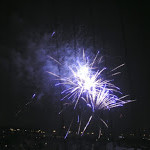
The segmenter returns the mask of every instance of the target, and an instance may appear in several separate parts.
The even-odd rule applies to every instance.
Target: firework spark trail
[[[30,104],[35,100],[36,94],[34,93],[30,99],[30,101],[25,104],[16,114],[17,117],[19,113],[20,114],[25,107]]]
[[[100,119],[107,128],[108,128],[108,126],[106,122],[102,119],[100,117]]]
[[[72,118],[72,120],[70,124],[67,132],[64,138],[65,139],[66,139],[69,133],[71,126],[73,122],[74,118]]]
[[[99,132],[98,139],[100,139],[101,135],[101,129],[100,127]]]
[[[61,63],[52,57],[50,56],[48,56],[48,57],[60,65],[61,65]]]
[[[80,120],[78,130],[77,134],[79,135],[80,134],[81,124],[81,118]]]
[[[53,37],[55,33],[55,30],[51,35],[51,37]]]
[[[90,117],[87,123],[82,132],[81,136],[83,136],[83,135],[89,124],[93,116],[90,116]]]
[[[103,72],[108,68],[104,67],[100,70],[98,68],[100,67],[96,67],[96,63],[99,52],[97,53],[92,62],[91,64],[88,58],[87,60],[83,49],[83,54],[81,62],[77,61],[77,64],[73,64],[70,66],[68,66],[69,72],[70,70],[71,75],[67,77],[62,77],[52,72],[47,72],[50,74],[56,77],[61,82],[55,85],[58,86],[62,85],[66,87],[65,91],[60,92],[65,95],[64,96],[61,100],[67,99],[71,100],[69,101],[74,104],[74,108],[75,110],[77,106],[79,102],[79,101],[84,100],[89,107],[92,108],[92,111],[94,114],[95,110],[101,110],[110,109],[116,107],[122,106],[127,103],[131,102],[131,100],[124,101],[123,99],[129,95],[127,95],[120,97],[120,98],[116,95],[121,94],[122,94],[120,91],[119,87],[118,87],[112,83],[112,80],[108,80],[103,78]],[[125,65],[123,63],[110,71],[112,77],[113,76],[118,74],[121,72],[113,72],[115,71],[121,67]],[[92,114],[89,118],[89,120],[84,128],[82,136],[89,124],[92,118]],[[56,62],[57,64],[62,65],[60,62],[53,58],[54,57],[49,56],[49,58]],[[72,122],[71,123],[65,137],[66,138],[69,132]],[[101,119],[101,120],[105,125],[107,128],[107,124]],[[79,127],[78,132],[80,129],[80,125],[79,123]],[[98,62],[98,65],[100,62],[101,58]],[[81,123],[81,118],[80,121]]]
[[[122,64],[118,66],[110,71],[111,72],[116,70],[121,67],[125,65],[126,64]]]
[[[80,118],[78,114],[77,122],[79,123]]]

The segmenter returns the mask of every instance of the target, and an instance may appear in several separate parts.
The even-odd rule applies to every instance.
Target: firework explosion
[[[74,110],[75,110],[80,101],[84,101],[87,105],[88,108],[89,106],[92,110],[92,115],[90,116],[88,121],[83,130],[81,135],[83,135],[90,122],[92,119],[93,115],[95,112],[95,110],[101,110],[110,109],[115,107],[122,106],[127,103],[132,101],[128,100],[124,101],[123,99],[129,95],[126,95],[119,97],[116,95],[122,94],[119,88],[112,83],[112,80],[107,80],[103,78],[103,74],[106,69],[105,67],[99,70],[99,67],[97,67],[97,63],[99,66],[100,62],[101,61],[97,61],[98,53],[97,54],[91,63],[87,56],[85,56],[84,49],[83,51],[83,56],[81,61],[80,62],[78,61],[76,65],[74,64],[70,66],[68,66],[69,72],[70,70],[71,75],[67,77],[62,77],[52,72],[47,72],[49,73],[57,78],[57,79],[61,82],[55,85],[58,86],[62,85],[66,88],[60,93],[64,95],[64,97],[60,100],[69,99],[70,103],[74,105]],[[125,64],[121,64],[123,65],[118,66],[109,72],[113,75],[111,76],[116,75],[121,72],[114,72],[119,68],[121,67]],[[51,57],[50,58],[61,66],[62,64],[55,59]],[[68,130],[65,137],[66,138],[68,134],[72,124],[73,120],[71,122]],[[80,132],[81,120],[80,121],[78,130],[78,134]],[[107,127],[107,124],[100,118],[100,119]],[[79,121],[79,114],[78,116],[78,123]]]

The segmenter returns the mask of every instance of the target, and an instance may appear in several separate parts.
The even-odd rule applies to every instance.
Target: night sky
[[[148,76],[149,68],[149,61],[148,54],[150,47],[150,20],[150,4],[142,2],[131,3],[115,1],[108,1],[96,3],[89,2],[84,4],[76,3],[54,3],[46,1],[28,3],[23,1],[13,2],[3,2],[1,6],[0,18],[1,22],[0,26],[0,76],[1,74],[0,83],[1,90],[0,107],[0,127],[10,127],[49,128],[58,128],[62,118],[58,114],[61,107],[60,101],[61,95],[59,94],[61,89],[54,86],[54,78],[46,73],[47,70],[58,71],[58,67],[49,61],[48,54],[60,60],[68,59],[73,54],[75,55],[79,50],[86,49],[89,55],[95,54],[98,50],[104,57],[105,65],[112,68],[122,63],[127,64],[120,70],[122,74],[115,78],[115,83],[122,89],[123,93],[130,95],[130,99],[136,100],[136,102],[130,103],[121,108],[117,108],[111,111],[111,120],[113,120],[113,130],[131,128],[150,128],[150,120],[149,80]],[[33,94],[36,94],[35,100],[30,104],[25,106],[26,103],[30,102]],[[15,114],[21,109],[23,110],[16,115]],[[68,116],[64,115],[66,121]],[[63,69],[59,71],[64,72]]]

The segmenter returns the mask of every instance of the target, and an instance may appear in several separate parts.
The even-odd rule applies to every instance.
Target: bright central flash
[[[77,73],[78,83],[79,84],[82,89],[83,87],[83,91],[86,92],[86,91],[90,92],[94,90],[95,88],[95,83],[94,78],[93,78],[89,69],[87,66],[81,66]]]

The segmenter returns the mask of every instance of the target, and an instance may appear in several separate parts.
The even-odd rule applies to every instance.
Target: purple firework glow
[[[57,86],[62,85],[66,88],[60,93],[64,95],[65,96],[61,99],[63,100],[68,98],[73,105],[74,103],[74,108],[75,110],[79,102],[80,101],[84,101],[88,105],[86,106],[91,108],[94,115],[95,110],[101,110],[110,109],[115,107],[122,106],[127,103],[132,101],[128,100],[124,101],[123,99],[129,95],[126,95],[119,97],[116,95],[121,94],[119,87],[118,87],[112,83],[112,80],[108,80],[103,78],[103,74],[106,69],[105,67],[100,70],[98,69],[100,68],[96,67],[97,59],[99,52],[97,54],[91,63],[87,56],[85,56],[84,49],[83,52],[83,56],[81,61],[80,62],[78,61],[76,65],[74,64],[68,66],[69,72],[70,70],[71,75],[66,77],[62,77],[52,72],[47,72],[58,78],[56,79],[60,81],[60,83],[56,84]],[[121,67],[125,64],[123,64],[119,66],[110,71],[112,76],[116,75],[121,72],[114,72],[119,68]],[[92,114],[89,118],[89,119],[82,132],[82,136],[83,135],[90,122],[92,119],[93,115]],[[49,57],[61,66],[62,64],[53,58]],[[72,120],[69,128],[65,137],[66,138],[69,132],[72,122]],[[107,127],[107,124],[101,119],[101,120]],[[80,128],[81,122],[79,125],[79,130]],[[97,63],[100,64],[100,62]],[[79,117],[78,120],[79,122]]]

